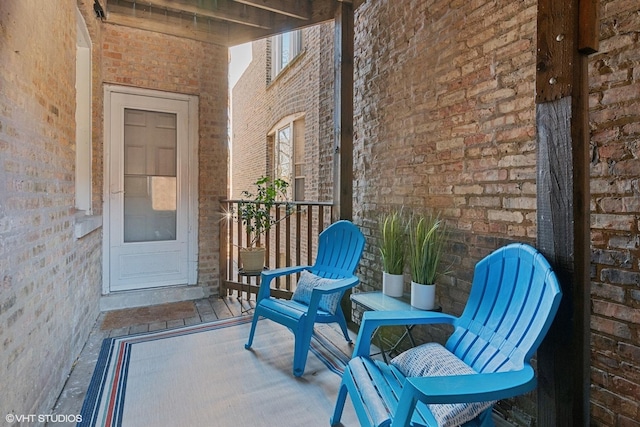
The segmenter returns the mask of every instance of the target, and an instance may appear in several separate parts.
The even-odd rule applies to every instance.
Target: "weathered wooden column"
[[[335,13],[334,52],[334,138],[333,187],[334,219],[352,219],[353,213],[353,94],[354,16],[352,3],[339,2]]]
[[[597,0],[538,0],[536,115],[538,145],[537,188],[538,248],[548,259],[557,273],[562,286],[563,298],[557,317],[547,337],[538,351],[538,426],[589,426],[590,342],[590,242],[588,93],[587,54],[597,51]]]

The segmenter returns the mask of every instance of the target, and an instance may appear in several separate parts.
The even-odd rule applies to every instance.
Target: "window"
[[[91,40],[83,17],[78,9],[76,9],[77,38],[76,49],[76,99],[75,122],[76,126],[75,195],[76,221],[74,227],[75,238],[81,238],[102,226],[102,217],[98,215],[93,215],[92,208],[92,95],[92,77],[91,73],[92,61]]]
[[[299,55],[302,50],[302,32],[299,30],[294,31],[277,35],[271,38],[271,61],[272,71],[271,76],[273,80],[295,57]]]
[[[76,67],[76,109],[75,113],[76,129],[76,169],[75,174],[76,210],[83,211],[87,215],[91,213],[92,174],[91,166],[92,160],[91,142],[92,138],[92,131],[91,68],[91,41],[83,17],[76,8],[77,34]]]
[[[305,174],[306,170],[305,159],[305,121],[303,115],[298,114],[280,121],[272,133],[273,137],[274,151],[274,177],[282,179],[290,183],[290,190],[289,197],[296,201],[301,201],[305,200]]]
[[[292,126],[290,124],[282,128],[278,129],[276,136],[276,160],[275,164],[276,168],[275,173],[276,177],[291,183],[291,163],[293,150],[292,143]]]
[[[299,201],[305,201],[305,175],[306,171],[305,164],[305,123],[304,118],[293,122],[294,135],[294,142],[293,153],[294,165],[293,170],[294,200]]]

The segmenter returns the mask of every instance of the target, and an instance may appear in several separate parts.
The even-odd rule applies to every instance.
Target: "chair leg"
[[[295,334],[293,373],[295,377],[299,377],[303,375],[305,368],[311,340],[313,333],[313,325],[311,325],[311,331],[305,330],[306,329],[300,330]]]
[[[250,349],[252,345],[257,324],[259,318],[259,314],[256,306],[253,317],[249,337],[247,342],[245,345],[245,349]]]
[[[340,422],[347,396],[347,388],[345,384],[341,383],[338,393],[333,415],[330,420],[330,426],[336,426],[340,424]]]
[[[352,343],[352,340],[349,335],[345,317],[343,313],[337,313],[337,321],[342,331],[345,338],[348,343]]]

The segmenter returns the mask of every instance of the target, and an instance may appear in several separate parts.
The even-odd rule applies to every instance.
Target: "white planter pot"
[[[435,307],[435,291],[436,285],[426,285],[417,283],[412,281],[411,284],[411,305],[414,307],[425,310],[433,310]]]
[[[266,248],[254,248],[246,249],[242,248],[244,249],[240,249],[240,261],[242,269],[246,272],[257,272],[262,271],[265,264],[265,256]]]
[[[402,297],[404,288],[404,275],[400,274],[390,274],[386,272],[383,272],[383,294],[393,297]]]

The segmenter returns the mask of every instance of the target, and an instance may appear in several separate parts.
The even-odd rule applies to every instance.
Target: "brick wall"
[[[454,274],[440,280],[437,298],[447,312],[460,313],[466,300],[474,264],[488,252],[513,240],[535,244],[536,230],[535,42],[537,5],[535,1],[443,1],[394,1],[365,2],[356,12],[355,46],[354,211],[368,241],[360,271],[362,289],[380,289],[381,274],[377,245],[377,221],[379,214],[394,208],[441,211],[454,232],[447,259],[455,265]],[[592,366],[592,421],[594,425],[639,425],[640,377],[636,374],[640,363],[640,291],[639,183],[640,167],[638,146],[639,118],[639,9],[632,1],[601,1],[601,50],[590,59],[592,154]],[[515,401],[517,407],[502,405],[503,414],[519,425],[535,425],[535,396],[525,396]],[[432,334],[436,340],[443,339],[443,332],[437,330]]]
[[[358,213],[371,243],[375,243],[379,212],[395,207],[418,211],[440,210],[454,231],[450,261],[456,264],[456,278],[448,278],[439,291],[440,302],[451,311],[460,313],[467,295],[472,267],[477,260],[493,249],[511,240],[532,242],[535,237],[536,174],[534,106],[536,5],[534,1],[506,2],[404,1],[400,8],[392,2],[367,2],[358,10],[355,46],[355,136],[354,211]],[[369,245],[364,264],[365,286],[380,286],[379,256],[374,245]]]
[[[601,0],[600,50],[590,58],[590,118],[592,159],[591,168],[592,319],[591,414],[594,424],[612,426],[640,426],[640,273],[640,8],[637,2]]]
[[[218,200],[227,196],[227,48],[113,26],[96,20],[91,0],[25,1],[0,2],[0,195],[0,413],[17,415],[48,414],[97,317],[102,286],[102,231],[97,230],[79,239],[74,238],[76,4],[84,15],[93,46],[93,214],[102,215],[103,173],[103,83],[112,83],[198,95],[200,112],[199,125],[199,283],[217,293],[219,248],[218,227]]]
[[[198,197],[199,211],[198,284],[209,288],[210,292],[217,293],[219,288],[219,201],[227,196],[228,145],[227,122],[228,91],[227,86],[228,48],[152,32],[106,24],[103,27],[103,40],[102,70],[104,82],[199,96],[199,145],[198,150],[199,164]]]
[[[75,99],[76,0],[49,2],[25,0],[0,3],[0,153],[0,412],[3,418],[8,414],[24,415],[49,413],[72,365],[83,346],[97,315],[101,278],[101,232],[96,231],[78,240],[74,238]],[[84,12],[91,12],[92,2],[77,2]],[[87,18],[90,33],[96,34],[95,22]]]
[[[261,40],[253,43],[252,61],[232,91],[232,128],[232,198],[240,198],[241,190],[251,190],[256,179],[260,176],[272,173],[273,167],[266,134],[282,119],[296,113],[305,113],[305,158],[307,169],[305,187],[305,200],[331,200],[332,194],[326,190],[328,184],[331,189],[331,181],[327,182],[318,179],[322,170],[326,170],[327,153],[332,145],[333,127],[326,124],[333,119],[326,107],[333,104],[333,93],[324,90],[328,83],[320,79],[321,74],[333,69],[333,51],[332,38],[327,40],[327,32],[332,30],[332,22],[304,29],[304,47],[302,53],[295,59],[277,76],[271,79],[268,70],[268,40]],[[329,173],[322,176],[332,177],[329,163]],[[323,90],[318,89],[323,84]]]
[[[269,170],[266,137],[268,129],[268,109],[262,106],[267,105],[266,97],[267,81],[267,40],[261,40],[252,43],[252,60],[245,71],[232,90],[231,100],[232,106],[231,194],[231,198],[241,198],[242,190],[251,190],[255,181]]]

